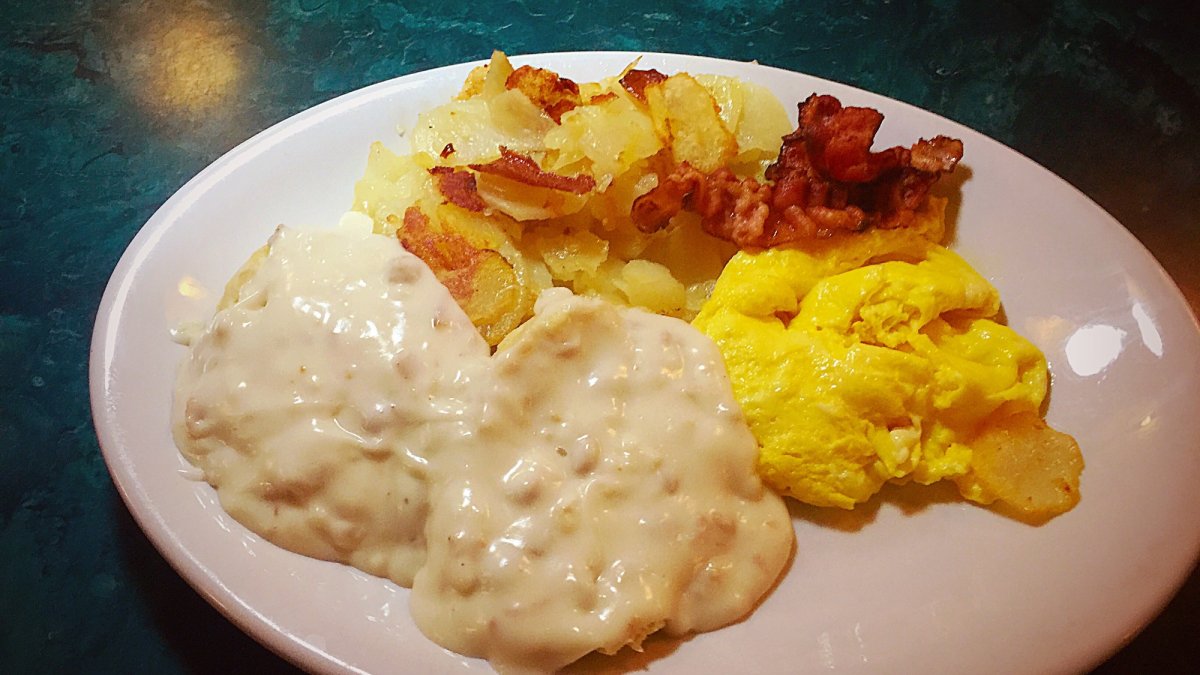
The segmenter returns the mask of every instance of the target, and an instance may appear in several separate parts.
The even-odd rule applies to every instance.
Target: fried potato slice
[[[574,82],[550,70],[524,65],[512,72],[505,82],[506,89],[519,89],[536,105],[544,111],[555,123],[559,123],[563,114],[582,104],[579,86]]]
[[[508,77],[515,71],[504,52],[494,49],[488,64],[476,67],[470,72],[455,100],[464,100],[476,97],[490,98],[506,90],[506,84]]]
[[[532,313],[533,297],[527,284],[523,284],[514,265],[497,250],[488,246],[491,234],[484,230],[471,230],[463,221],[444,218],[432,219],[415,206],[406,210],[402,224],[395,224],[397,236],[405,248],[422,259],[446,287],[490,345],[495,346],[503,337]],[[455,208],[444,205],[443,210]]]
[[[646,101],[657,132],[668,143],[676,163],[687,162],[700,171],[712,172],[730,163],[738,154],[738,141],[721,119],[719,106],[708,89],[687,73],[678,73],[661,82],[647,85],[645,89]]]
[[[794,128],[784,107],[769,89],[761,85],[729,76],[709,75],[696,75],[696,80],[706,87],[713,96],[719,107],[721,119],[737,139],[738,151],[734,164],[741,170],[761,179],[766,166],[778,156],[783,137],[791,132]]]
[[[537,254],[543,261],[554,278],[572,282],[584,275],[597,275],[600,266],[608,257],[608,242],[589,231],[572,232],[568,228],[558,229],[543,227],[526,234],[528,248]]]
[[[464,100],[456,100],[418,115],[418,122],[409,139],[413,151],[443,158],[446,165],[457,166],[492,161],[498,157],[502,146],[522,154],[542,152],[546,132],[555,126],[555,122],[549,117],[521,91],[513,89],[488,97],[481,95]]]
[[[628,97],[611,96],[593,101],[562,116],[561,125],[550,130],[545,137],[546,147],[556,153],[552,169],[575,166],[589,166],[598,183],[607,186],[612,180],[633,168],[635,164],[659,152],[663,146],[648,114]]]
[[[364,174],[354,186],[354,209],[374,219],[376,233],[392,234],[395,230],[386,226],[389,215],[395,215],[397,225],[407,208],[432,191],[432,181],[429,170],[433,165],[433,158],[423,153],[397,155],[378,141],[371,145]]]
[[[1080,477],[1084,464],[1079,446],[1071,436],[1053,429],[1035,412],[1023,412],[987,422],[971,445],[973,451],[971,471],[960,482],[960,491],[976,501],[987,503],[998,500],[1015,511],[1015,515],[1030,520],[1045,520],[1070,510],[1080,500]]]
[[[487,206],[518,221],[528,221],[552,219],[578,212],[586,206],[588,197],[563,191],[531,185],[501,176],[480,173],[476,177],[477,193]]]
[[[628,298],[629,304],[646,308],[655,313],[678,316],[683,312],[686,304],[686,289],[672,274],[666,266],[649,260],[635,259],[627,262],[623,267],[619,276],[613,279],[613,283]]]

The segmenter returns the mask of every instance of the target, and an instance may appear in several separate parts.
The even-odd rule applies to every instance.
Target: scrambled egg
[[[1047,364],[1039,349],[997,320],[1001,305],[996,289],[953,252],[933,242],[941,239],[941,202],[934,200],[922,219],[924,226],[910,230],[877,230],[829,241],[807,251],[787,247],[737,254],[727,266],[694,324],[716,341],[725,357],[738,399],[761,446],[760,471],[766,481],[781,492],[813,505],[849,508],[870,498],[886,482],[955,480],[965,498],[988,504],[997,498],[973,474],[971,440],[988,421],[1039,411],[1048,386]]]

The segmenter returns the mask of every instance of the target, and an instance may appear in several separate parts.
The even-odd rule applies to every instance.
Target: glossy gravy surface
[[[449,450],[433,470],[427,563],[417,575],[411,598],[413,616],[424,633],[457,652],[483,657],[507,671],[557,669],[596,649],[610,654],[662,628],[673,635],[712,630],[744,617],[774,581],[791,552],[792,525],[781,499],[765,488],[755,472],[757,445],[739,412],[716,345],[685,322],[558,291],[542,294],[535,317],[508,337],[497,354],[488,411],[480,421],[477,448],[466,445]]]
[[[335,232],[303,233],[281,228],[233,306],[219,312],[180,368],[173,426],[178,446],[216,488],[224,508],[247,527],[293,551],[354,566],[412,588],[411,607],[416,623],[429,638],[460,653],[486,658],[500,671],[551,672],[594,650],[613,652],[661,628],[673,634],[712,630],[745,616],[773,583],[789,557],[794,534],[781,498],[765,489],[754,470],[757,446],[738,410],[716,345],[684,322],[552,290],[539,299],[536,315],[489,356],[487,346],[428,268],[391,238]]]
[[[270,253],[240,290],[238,303],[219,312],[193,346],[177,377],[173,430],[178,447],[217,490],[223,509],[246,526],[282,547],[313,557],[342,562],[408,587],[424,559],[424,531],[427,507],[427,469],[436,449],[472,432],[464,398],[490,350],[450,296],[423,263],[383,237],[342,232],[301,232],[281,227],[271,239]]]

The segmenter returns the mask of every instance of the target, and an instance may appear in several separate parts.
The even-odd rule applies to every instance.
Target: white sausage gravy
[[[503,341],[495,356],[426,265],[390,237],[343,231],[303,232],[280,227],[235,298],[194,342],[178,376],[172,427],[180,450],[216,489],[225,510],[255,532],[293,552],[345,563],[411,588],[410,605],[416,624],[432,640],[459,653],[488,659],[501,672],[550,672],[596,649],[610,654],[660,629],[675,634],[712,630],[744,617],[777,579],[791,552],[792,524],[781,499],[763,486],[755,471],[757,446],[741,415],[715,344],[686,323],[554,289],[540,297],[534,317]]]

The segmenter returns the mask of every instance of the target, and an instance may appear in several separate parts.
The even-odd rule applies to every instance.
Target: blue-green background
[[[682,52],[761,62],[853,84],[933,110],[1001,140],[1049,167],[1095,199],[1146,244],[1182,287],[1194,309],[1200,304],[1200,27],[1191,2],[1146,3],[1088,0],[798,2],[725,0],[650,2],[578,0],[375,3],[363,0],[66,2],[56,0],[0,4],[0,672],[264,672],[291,669],[227,623],[174,574],[133,523],[107,476],[91,423],[87,387],[87,352],[92,324],[106,280],[127,243],[161,203],[204,166],[252,134],[315,103],[379,80],[488,55],[494,47],[518,53],[600,49]],[[1200,665],[1200,577],[1194,574],[1164,615],[1098,672],[1187,672]],[[162,92],[163,64],[182,50],[204,69],[209,51],[233,60],[238,76],[223,92]]]

